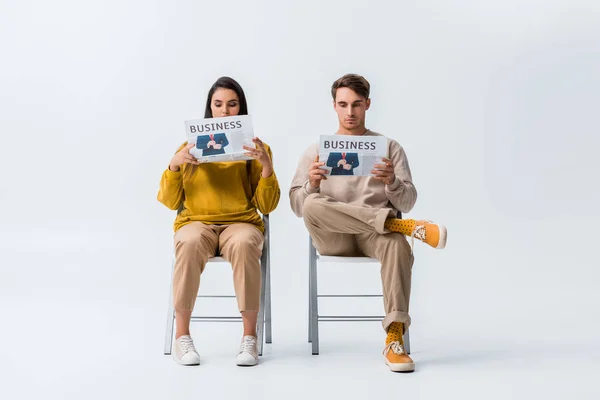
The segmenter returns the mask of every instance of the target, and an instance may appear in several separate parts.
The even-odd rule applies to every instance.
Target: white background
[[[281,398],[288,395],[345,398],[381,398],[388,395],[411,398],[598,398],[597,377],[600,356],[598,312],[598,154],[600,71],[600,5],[593,0],[379,1],[51,1],[2,1],[0,6],[0,302],[0,397],[5,398]],[[287,193],[300,153],[322,133],[333,133],[338,125],[329,94],[330,83],[346,72],[362,73],[372,83],[372,105],[366,126],[398,140],[406,150],[420,199],[408,217],[433,219],[449,226],[448,249],[439,252],[415,242],[412,304],[412,348],[418,371],[409,375],[391,374],[382,362],[384,334],[377,323],[321,325],[321,356],[311,356],[306,337],[307,303],[307,236],[303,223],[290,211]],[[201,367],[183,369],[162,353],[171,261],[173,213],[155,200],[160,176],[178,145],[185,141],[183,120],[202,117],[208,88],[220,75],[231,75],[245,88],[257,135],[272,146],[283,198],[272,216],[274,341],[256,369],[235,368],[234,360],[241,331],[238,324],[195,324],[192,331],[203,360]],[[333,267],[321,272],[321,289],[372,292],[379,290],[378,268]],[[227,266],[206,275],[202,290],[232,289]],[[368,311],[369,304],[323,304],[338,311]],[[199,311],[213,311],[215,304],[198,306]],[[382,311],[379,303],[370,305],[375,312]]]

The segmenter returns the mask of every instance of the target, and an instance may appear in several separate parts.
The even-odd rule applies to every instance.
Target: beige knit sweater
[[[309,168],[315,160],[318,152],[318,144],[311,145],[303,154],[292,182],[289,194],[292,209],[298,217],[302,217],[302,212],[304,201],[309,194],[319,192],[334,199],[349,204],[377,208],[391,208],[404,213],[409,212],[413,207],[417,198],[417,192],[413,183],[407,158],[403,148],[395,140],[387,138],[387,158],[391,159],[394,165],[396,180],[390,185],[386,185],[382,182],[368,176],[328,176],[327,180],[321,181],[320,188],[315,189],[309,185]],[[381,134],[368,130],[363,136],[382,136]]]

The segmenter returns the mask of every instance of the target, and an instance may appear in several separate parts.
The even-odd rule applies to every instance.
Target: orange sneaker
[[[414,362],[408,355],[404,349],[403,343],[404,325],[402,322],[393,321],[387,329],[386,346],[383,352],[385,356],[385,362],[392,372],[410,372],[414,371]]]
[[[447,230],[445,226],[440,224],[436,224],[430,221],[420,221],[409,219],[401,219],[391,218],[385,221],[385,227],[391,231],[398,232],[410,237],[414,241],[415,238],[431,246],[436,249],[441,249],[445,248],[447,239]]]
[[[415,369],[415,365],[412,359],[405,352],[403,344],[399,341],[393,341],[388,344],[385,348],[383,353],[385,356],[385,362],[391,371],[396,372],[413,372]]]

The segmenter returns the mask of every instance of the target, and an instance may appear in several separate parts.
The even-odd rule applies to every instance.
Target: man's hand
[[[374,175],[374,179],[379,180],[383,182],[387,185],[391,185],[395,181],[396,177],[394,171],[394,165],[391,160],[386,158],[382,158],[383,164],[374,164],[374,169],[370,172]]]
[[[207,148],[210,148],[212,145],[213,149],[214,147],[216,144],[217,143],[213,140],[209,141],[207,144]]]
[[[342,159],[338,161],[337,166],[339,167],[341,165],[346,165],[346,163],[347,163],[345,159]]]
[[[217,149],[221,149],[222,147],[222,145],[220,144],[214,144],[213,148],[219,150]]]
[[[343,167],[346,170],[350,170],[352,169],[352,165],[350,164],[345,163],[344,162]]]
[[[323,162],[319,162],[319,156],[318,154],[315,160],[309,169],[309,183],[311,187],[315,188],[319,188],[322,180],[326,180],[327,178],[326,174],[329,174],[329,171],[319,168],[326,164]]]

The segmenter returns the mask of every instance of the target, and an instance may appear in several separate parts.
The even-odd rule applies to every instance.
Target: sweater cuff
[[[168,167],[166,171],[166,176],[168,180],[178,180],[182,179],[182,177],[181,168],[180,170],[176,172],[171,170]]]
[[[390,192],[394,191],[400,187],[402,183],[402,181],[396,176],[394,181],[392,184],[388,185],[385,186],[386,191],[390,191]]]
[[[320,187],[316,188],[315,188],[310,185],[310,181],[307,181],[305,185],[304,186],[305,191],[309,194],[319,193],[320,191]]]
[[[264,187],[271,187],[275,185],[277,181],[277,179],[274,172],[269,176],[270,177],[265,178],[261,176],[259,181],[258,185]]]

